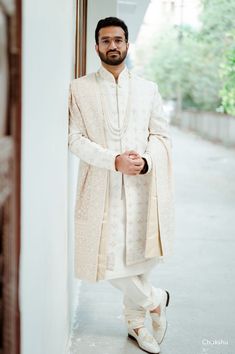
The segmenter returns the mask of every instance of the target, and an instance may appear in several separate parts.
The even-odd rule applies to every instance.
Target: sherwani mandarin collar
[[[103,79],[110,82],[110,83],[115,84],[116,84],[116,82],[115,78],[111,72],[110,72],[102,66],[101,66],[98,71],[98,72]],[[129,77],[129,72],[126,66],[124,68],[119,75],[118,80],[117,82],[119,86],[121,86],[126,83]]]

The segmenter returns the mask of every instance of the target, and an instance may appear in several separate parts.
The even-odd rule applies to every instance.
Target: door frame
[[[6,118],[6,126],[2,136],[0,137],[1,153],[1,188],[0,192],[2,197],[1,201],[2,224],[1,224],[3,248],[3,326],[2,330],[3,338],[3,354],[20,354],[20,349],[21,345],[20,341],[21,335],[20,320],[19,287],[20,254],[21,202],[21,105],[22,91],[21,87],[22,81],[21,75],[22,47],[22,0],[14,0],[13,6],[6,1],[0,2],[1,10],[6,20],[7,37],[8,79]]]
[[[87,6],[88,0],[76,0],[76,24],[75,45],[75,78],[77,78],[86,74],[86,52],[87,30]]]

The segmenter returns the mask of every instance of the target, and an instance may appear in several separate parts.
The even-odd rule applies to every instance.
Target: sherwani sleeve
[[[151,113],[149,124],[149,135],[146,150],[142,156],[147,160],[148,167],[147,174],[150,173],[153,167],[153,161],[159,160],[156,154],[165,154],[169,155],[171,148],[171,141],[169,131],[169,124],[163,109],[162,99],[159,93],[157,85],[155,85],[155,89],[152,108]]]
[[[68,142],[70,151],[82,160],[89,164],[99,168],[102,168],[110,170],[115,171],[115,158],[118,153],[106,148],[105,148],[89,139],[83,117],[75,96],[73,90],[73,86],[74,85],[70,84],[69,91],[69,129]]]

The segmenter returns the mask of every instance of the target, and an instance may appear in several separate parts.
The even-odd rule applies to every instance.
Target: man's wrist
[[[141,169],[140,174],[146,174],[148,171],[148,164],[146,158],[142,157],[142,158],[144,161],[144,166],[142,170]]]

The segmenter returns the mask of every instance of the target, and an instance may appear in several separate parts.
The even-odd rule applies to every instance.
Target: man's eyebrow
[[[112,38],[111,36],[102,36],[101,39],[107,39]],[[113,38],[120,39],[124,39],[123,38],[122,36],[115,36]]]

